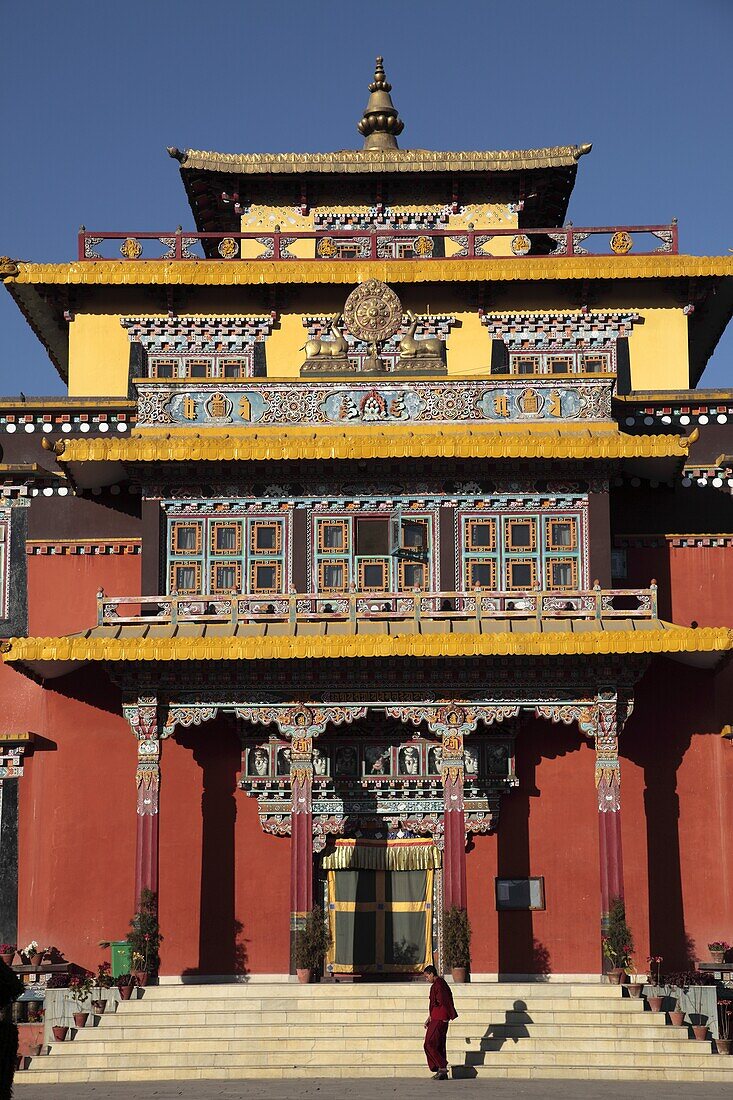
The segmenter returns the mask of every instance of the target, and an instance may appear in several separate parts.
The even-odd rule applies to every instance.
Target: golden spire
[[[369,85],[370,97],[362,118],[357,128],[364,137],[364,149],[385,149],[398,147],[396,138],[402,131],[404,126],[392,101],[390,93],[392,86],[386,79],[382,56],[376,58],[374,81]]]

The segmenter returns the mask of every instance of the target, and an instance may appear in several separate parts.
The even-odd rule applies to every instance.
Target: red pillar
[[[448,768],[444,774],[444,909],[454,908],[467,909],[465,831],[465,819],[463,795],[463,765]]]
[[[617,706],[615,701],[599,703],[595,742],[596,752],[595,777],[598,799],[599,843],[601,899],[601,933],[605,934],[613,898],[624,898],[624,885],[621,828],[620,770],[618,752],[618,729]]]
[[[296,935],[302,926],[306,916],[313,909],[313,837],[312,814],[312,739],[300,736],[292,739],[290,775],[292,796],[291,817],[291,916],[290,922],[291,942],[291,970],[294,970],[294,955]]]
[[[137,791],[135,889],[135,906],[138,907],[142,890],[147,889],[158,894],[159,828],[160,743],[157,707],[157,701],[147,699],[143,702],[124,706],[124,712],[138,741],[138,756],[136,772]]]

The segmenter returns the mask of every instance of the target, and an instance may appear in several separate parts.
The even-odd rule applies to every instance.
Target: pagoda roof
[[[525,201],[523,224],[562,224],[576,177],[578,160],[592,149],[590,143],[524,150],[466,151],[451,152],[421,149],[375,148],[319,153],[220,153],[211,151],[168,149],[169,155],[179,161],[182,180],[199,231],[236,230],[240,222],[233,203],[221,205],[221,192],[245,190],[240,181],[247,177],[344,178],[424,174],[451,176],[523,173],[529,196]],[[526,179],[527,173],[542,173],[541,177]],[[538,192],[534,185],[543,183]]]
[[[223,432],[217,429],[187,430],[140,429],[122,438],[89,437],[60,440],[50,445],[80,487],[108,483],[110,476],[119,480],[125,466],[145,463],[274,461],[291,460],[360,460],[414,458],[586,460],[680,460],[686,457],[697,434],[688,437],[668,434],[629,434],[621,432],[615,423],[587,422],[582,424],[566,423],[560,427],[515,425],[447,424],[440,427],[417,424],[408,425],[312,426],[241,428]]]
[[[400,621],[278,623],[166,624],[101,626],[70,636],[15,638],[0,644],[4,662],[26,666],[31,672],[49,679],[62,675],[83,662],[195,661],[426,657],[581,657],[615,655],[667,655],[708,667],[733,648],[733,631],[722,627],[686,628],[655,619],[575,620],[510,620],[502,619],[458,620],[446,619],[417,625],[410,617]]]

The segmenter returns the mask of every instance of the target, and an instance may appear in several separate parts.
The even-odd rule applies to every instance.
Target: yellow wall
[[[632,388],[642,390],[685,388],[689,386],[687,319],[679,306],[636,306],[628,291],[622,300],[593,300],[592,309],[633,310],[643,316],[643,323],[634,324],[629,340]],[[128,393],[129,337],[120,323],[120,316],[161,315],[132,307],[124,312],[78,314],[70,324],[69,395],[124,397]],[[454,315],[457,322],[449,334],[447,349],[448,374],[487,376],[491,360],[491,343],[486,328],[481,324],[475,304],[466,309],[466,301],[473,292],[466,287],[413,285],[399,289],[403,308],[421,316],[429,312]],[[330,314],[341,311],[349,288],[321,286],[288,287],[287,312],[282,313],[265,345],[269,377],[296,378],[306,357],[302,349],[308,335],[302,321],[303,315]],[[225,309],[216,288],[202,288],[196,295],[197,308],[181,309],[181,315],[260,315],[266,311],[254,291],[246,291],[237,309]],[[550,295],[545,284],[537,288],[543,300],[531,302],[533,310],[575,310],[579,306],[560,300],[557,289]],[[492,312],[498,314],[528,310],[528,303],[507,301],[507,297],[526,296],[526,287],[516,286]],[[113,307],[119,309],[119,298]]]

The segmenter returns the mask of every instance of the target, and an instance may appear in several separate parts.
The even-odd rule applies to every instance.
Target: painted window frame
[[[616,352],[615,345],[591,351],[587,349],[550,348],[534,351],[509,350],[507,373],[516,376],[545,375],[558,378],[574,375],[583,375],[590,376],[616,373]],[[554,360],[567,361],[568,371],[556,372],[551,369]],[[588,361],[597,361],[602,365],[593,371],[588,369]],[[529,363],[534,369],[528,371],[524,369]]]
[[[253,344],[240,353],[184,354],[148,351],[148,377],[201,382],[213,380],[234,381],[254,377],[254,357]],[[235,376],[226,374],[226,368],[235,365],[240,365],[240,372]],[[195,375],[191,373],[193,366],[202,364],[206,367],[204,373]],[[172,374],[160,374],[160,366],[172,366]]]
[[[403,587],[404,570],[400,568],[405,560],[397,551],[413,549],[404,545],[404,524],[413,523],[424,525],[427,533],[426,558],[424,562],[408,562],[423,565],[427,585],[423,590],[439,590],[439,577],[438,508],[428,508],[419,510],[357,508],[336,512],[319,512],[313,509],[309,516],[311,566],[309,572],[314,591],[327,593],[347,591],[354,585],[356,590],[370,593],[412,591],[412,587]],[[388,518],[391,524],[390,542],[395,547],[389,555],[356,554],[356,522],[359,518]],[[343,590],[323,587],[323,564],[336,559],[347,566],[346,586]],[[363,565],[384,563],[386,574],[386,588],[362,588]],[[342,526],[344,531],[344,548],[329,548],[324,546],[323,530],[329,526]]]
[[[289,580],[291,563],[291,524],[289,515],[274,515],[267,513],[241,514],[233,512],[228,514],[168,515],[167,560],[166,574],[169,593],[205,595],[231,594],[232,588],[222,588],[216,584],[216,567],[237,566],[237,593],[268,596],[283,593]],[[277,589],[253,587],[257,572],[251,567],[255,564],[276,565]],[[183,593],[177,588],[175,568],[188,565],[196,570],[197,588],[195,593],[187,588]],[[259,526],[274,526],[276,530],[275,549],[250,549],[255,545],[256,531]],[[216,531],[224,527],[236,527],[235,548],[216,549]],[[196,529],[195,549],[177,549],[177,531],[189,527]]]
[[[459,509],[457,516],[456,566],[459,590],[468,592],[477,588],[489,590],[487,585],[474,583],[473,566],[490,565],[492,569],[492,590],[514,592],[540,588],[552,591],[577,591],[587,587],[587,525],[588,521],[587,502],[581,501],[561,510],[544,507],[539,503],[521,510],[510,508],[510,497],[506,507],[498,506],[489,511],[467,508]],[[494,549],[473,549],[471,532],[475,525],[493,521],[497,535]],[[557,586],[549,582],[552,576],[551,565],[560,563],[572,566],[572,586]],[[510,534],[517,523],[530,522],[530,545],[526,547],[510,546]],[[511,565],[534,562],[529,585],[512,584]],[[562,547],[553,541],[552,524],[558,522],[570,524],[570,544]]]

